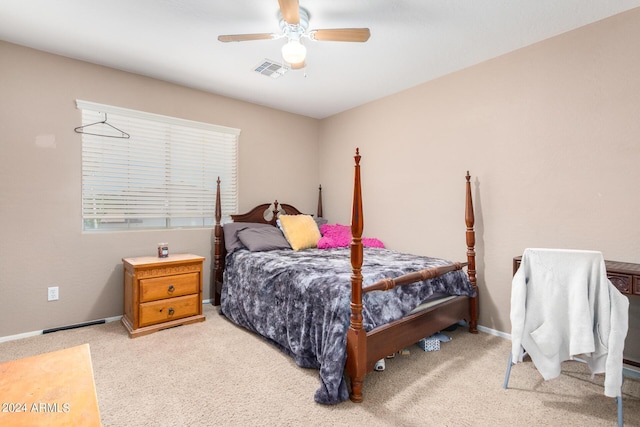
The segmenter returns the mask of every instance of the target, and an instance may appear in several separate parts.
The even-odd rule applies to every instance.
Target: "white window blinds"
[[[221,196],[223,221],[237,211],[237,153],[239,130],[230,128],[82,101],[78,100],[77,105],[82,112],[82,211],[85,231],[163,228],[210,227],[215,224],[215,198],[217,177],[221,179]]]

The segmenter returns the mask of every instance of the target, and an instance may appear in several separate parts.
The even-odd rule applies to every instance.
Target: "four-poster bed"
[[[470,332],[476,333],[478,312],[475,261],[475,245],[474,218],[469,173],[466,177],[466,201],[465,210],[467,263],[454,263],[436,258],[420,257],[377,248],[365,248],[363,244],[363,221],[359,151],[356,149],[350,249],[318,249],[296,250],[286,249],[270,237],[269,245],[254,249],[254,241],[247,240],[250,235],[279,234],[278,219],[289,220],[290,216],[305,217],[298,209],[289,204],[262,204],[243,215],[232,215],[233,222],[225,229],[221,222],[219,180],[216,198],[216,223],[214,231],[214,305],[221,305],[221,313],[234,322],[259,334],[293,357],[299,366],[319,368],[321,385],[314,398],[321,403],[337,403],[347,398],[347,387],[343,377],[345,372],[350,380],[349,398],[356,403],[362,401],[362,387],[365,376],[374,370],[375,362],[461,321],[468,322]],[[235,247],[229,244],[237,236],[242,237]],[[283,228],[284,235],[290,238],[290,233]],[[421,304],[428,300],[429,304],[423,308]]]

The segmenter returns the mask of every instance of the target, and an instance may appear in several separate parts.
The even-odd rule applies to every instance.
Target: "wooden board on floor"
[[[79,346],[27,358],[6,362],[0,364],[0,426],[101,426],[89,346],[89,344]]]

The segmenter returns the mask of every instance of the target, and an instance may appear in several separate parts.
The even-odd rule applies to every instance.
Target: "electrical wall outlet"
[[[59,299],[59,287],[48,287],[48,301],[54,301]]]

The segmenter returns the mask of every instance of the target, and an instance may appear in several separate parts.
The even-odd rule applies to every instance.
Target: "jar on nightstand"
[[[168,243],[164,242],[165,243],[158,243],[158,247],[157,249],[159,258],[164,258],[168,257],[169,254]]]

